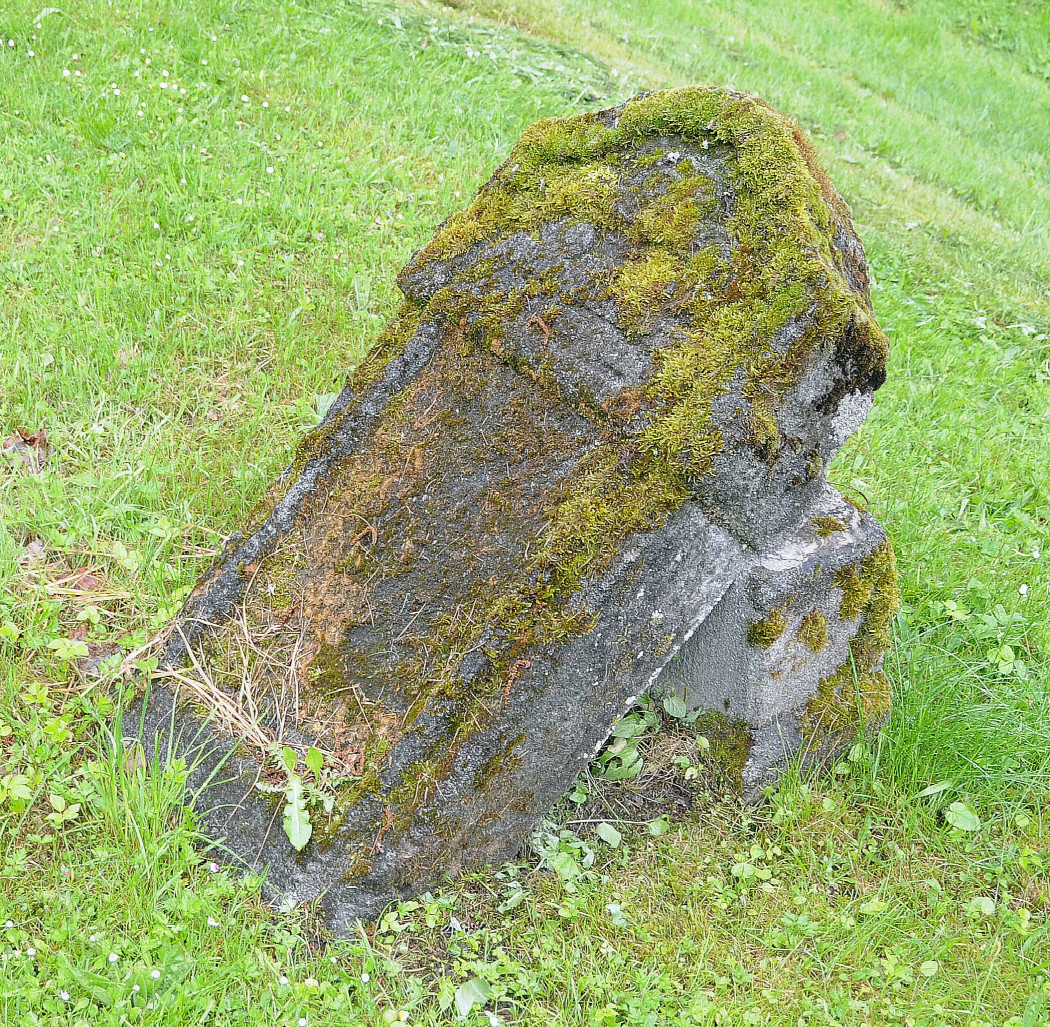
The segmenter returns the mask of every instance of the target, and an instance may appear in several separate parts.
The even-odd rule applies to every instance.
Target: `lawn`
[[[0,21],[0,439],[26,432],[0,470],[0,1021],[15,1024],[373,1025],[441,1023],[559,1025],[1017,1025],[1050,1023],[1050,630],[1046,618],[1050,538],[1050,8],[1035,0],[455,0],[455,6],[340,0],[153,0],[130,9],[90,0],[55,9],[6,0]],[[114,712],[131,687],[105,671],[166,624],[224,537],[240,523],[395,307],[394,274],[444,217],[465,204],[532,120],[610,105],[642,89],[696,82],[757,92],[799,121],[853,211],[874,272],[874,308],[893,345],[888,380],[867,423],[836,460],[828,477],[886,524],[898,552],[903,601],[889,668],[896,690],[894,717],[877,743],[857,746],[824,779],[789,779],[759,810],[706,801],[664,831],[629,821],[600,838],[545,825],[527,856],[391,910],[356,939],[325,944],[309,909],[279,915],[260,904],[258,883],[214,864],[179,802],[183,770],[150,771],[125,758],[110,736]]]

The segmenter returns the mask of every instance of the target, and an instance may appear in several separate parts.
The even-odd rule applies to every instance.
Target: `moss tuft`
[[[749,622],[746,635],[748,645],[757,648],[770,649],[787,629],[788,623],[783,611],[784,606],[771,611],[766,617],[758,621]]]
[[[865,559],[841,575],[848,586],[843,588],[842,617],[851,620],[862,618],[858,631],[850,643],[848,659],[831,675],[821,680],[817,692],[809,702],[801,724],[803,735],[813,748],[823,743],[829,735],[850,735],[865,726],[878,724],[890,711],[892,687],[882,667],[882,660],[891,643],[891,621],[899,605],[899,593],[895,556],[891,545],[887,540]]]
[[[753,741],[750,728],[745,721],[730,718],[723,714],[712,711],[701,714],[695,724],[697,735],[707,739],[709,744],[705,765],[711,773],[711,785],[715,791],[728,791],[738,795],[743,792],[743,773],[751,752]]]
[[[842,520],[833,516],[818,516],[813,518],[812,524],[817,535],[823,539],[829,538],[834,533],[845,531],[847,527],[846,523]]]
[[[813,610],[802,619],[797,634],[798,640],[809,648],[813,653],[820,653],[828,644],[828,626],[826,616],[819,610]]]

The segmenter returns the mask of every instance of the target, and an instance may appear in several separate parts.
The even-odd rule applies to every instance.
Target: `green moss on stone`
[[[757,648],[767,649],[771,648],[787,629],[788,621],[783,612],[784,608],[780,607],[771,611],[766,617],[758,621],[749,622],[746,635],[748,645]]]
[[[716,790],[724,789],[739,795],[743,790],[743,773],[751,752],[753,741],[750,728],[745,721],[734,719],[713,710],[700,715],[695,724],[697,735],[707,739],[709,744],[705,764],[712,773],[711,783]]]
[[[826,539],[835,533],[845,531],[847,527],[846,523],[842,520],[833,516],[818,516],[813,518],[812,523],[815,531],[819,538]]]
[[[809,702],[801,724],[803,734],[812,748],[824,744],[828,736],[848,736],[865,726],[876,725],[889,713],[892,691],[891,685],[882,667],[883,656],[891,645],[891,621],[900,603],[895,555],[888,540],[842,577],[849,587],[844,588],[843,619],[863,619],[849,646],[849,656],[833,674],[821,680],[817,692]],[[846,613],[847,602],[851,616]]]
[[[520,764],[521,758],[513,752],[525,739],[525,734],[519,734],[507,745],[498,751],[479,767],[474,776],[473,784],[476,791],[484,792],[501,773],[511,771]]]
[[[797,634],[798,640],[808,647],[813,653],[820,653],[828,644],[828,626],[826,616],[819,610],[813,610],[802,619]]]

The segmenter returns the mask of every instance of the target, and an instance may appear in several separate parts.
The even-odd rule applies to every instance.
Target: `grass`
[[[50,451],[40,474],[0,467],[0,1019],[25,1024],[368,1024],[467,1021],[533,1024],[812,1024],[1033,1025],[1047,1021],[1050,755],[1046,542],[1050,505],[1050,165],[1050,18],[1044,5],[1006,0],[802,0],[791,6],[764,0],[578,0],[458,0],[455,8],[370,3],[150,1],[131,11],[90,0],[53,13],[13,0],[0,18],[0,431],[47,429]],[[258,902],[258,883],[213,868],[179,803],[180,771],[147,772],[115,750],[106,733],[120,695],[97,684],[90,665],[137,646],[170,617],[223,536],[244,516],[394,307],[393,274],[443,218],[463,205],[533,119],[609,104],[641,88],[696,81],[756,91],[800,120],[856,216],[876,278],[875,309],[894,345],[889,376],[868,422],[838,458],[830,476],[887,524],[899,554],[904,602],[891,669],[897,692],[893,721],[875,747],[858,746],[827,781],[790,780],[757,812],[711,804],[656,835],[626,824],[620,845],[551,828],[536,840],[542,857],[477,876],[390,913],[355,940],[322,948],[308,911],[274,915]]]

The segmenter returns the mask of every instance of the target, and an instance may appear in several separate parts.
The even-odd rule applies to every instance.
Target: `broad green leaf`
[[[498,912],[507,912],[513,910],[523,903],[525,896],[525,892],[523,888],[519,886],[498,906]]]
[[[632,738],[644,733],[646,729],[646,724],[643,718],[636,714],[631,714],[619,721],[612,731],[610,737],[620,739]]]
[[[305,762],[307,766],[316,778],[320,775],[324,762],[324,756],[322,752],[315,747],[311,746],[308,750],[305,758]]]
[[[976,812],[965,802],[957,801],[951,803],[944,812],[945,819],[952,827],[962,831],[973,832],[980,830],[981,822]]]
[[[474,977],[467,981],[456,990],[454,1001],[457,1011],[461,1017],[465,1017],[475,1008],[483,1008],[493,997],[493,993],[488,983],[480,977]]]
[[[648,822],[648,828],[649,834],[653,837],[659,837],[666,833],[669,829],[669,823],[666,817],[658,817]]]
[[[685,717],[687,713],[687,708],[683,699],[675,694],[668,694],[663,699],[663,710],[671,717],[677,719],[681,719]]]
[[[917,799],[927,797],[934,796],[942,793],[953,787],[955,781],[951,780],[943,780],[931,785],[919,792],[916,796]]]
[[[1025,1006],[1021,1020],[1020,1027],[1036,1027],[1040,1024],[1045,1022],[1043,1015],[1046,1009],[1046,1001],[1045,994],[1037,991],[1031,994]]]
[[[320,394],[314,395],[314,408],[316,423],[320,423],[328,412],[333,403],[340,394],[336,392]]]
[[[286,767],[289,774],[294,774],[298,761],[298,756],[295,750],[290,747],[286,746],[283,749],[281,754],[283,762]]]
[[[578,780],[574,786],[573,790],[569,793],[568,798],[574,803],[578,805],[586,801],[589,794],[589,790],[586,784]]]
[[[285,832],[291,844],[297,851],[301,851],[308,842],[312,834],[312,826],[304,798],[302,782],[297,776],[291,775],[289,786],[286,796],[287,801],[283,811],[283,824]]]
[[[622,835],[617,829],[607,822],[602,822],[597,825],[595,829],[595,834],[613,848],[617,848],[620,844],[622,840]]]
[[[629,764],[621,763],[617,765],[613,765],[606,770],[603,776],[607,780],[611,781],[635,779],[638,776],[642,768],[642,761],[638,760]]]

